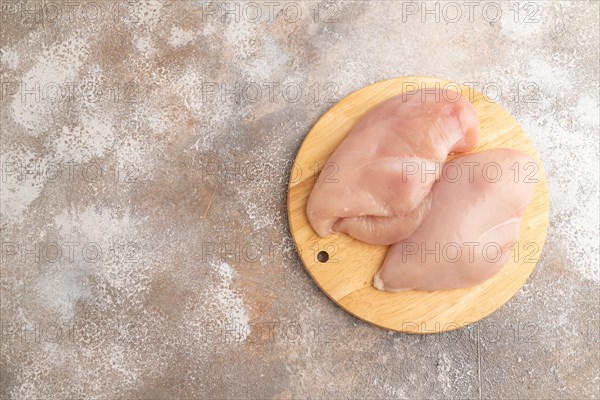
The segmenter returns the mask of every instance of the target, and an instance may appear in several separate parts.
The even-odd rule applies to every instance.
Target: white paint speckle
[[[169,40],[169,44],[174,47],[180,47],[184,46],[188,44],[193,40],[195,35],[194,32],[183,30],[177,27],[172,27],[170,36]]]
[[[151,38],[146,36],[141,36],[143,37],[138,37],[134,38],[134,44],[136,48],[140,53],[146,57],[150,57],[156,53],[156,49],[153,42]]]
[[[18,53],[14,49],[6,48],[2,48],[0,51],[0,62],[5,65],[10,69],[15,70],[18,68],[20,61]]]
[[[36,290],[40,304],[56,312],[61,319],[67,321],[73,319],[75,315],[74,308],[77,301],[90,298],[91,293],[83,271],[79,266],[68,262],[55,269],[52,265],[50,271],[39,279],[36,284]]]
[[[126,301],[130,304],[142,304],[150,283],[148,276],[150,265],[143,257],[146,253],[144,245],[137,236],[136,223],[127,212],[119,214],[110,209],[104,209],[96,207],[89,207],[74,213],[66,210],[55,217],[54,224],[59,230],[65,241],[77,243],[74,264],[79,268],[93,274],[99,285],[96,293],[99,306],[108,307],[115,307],[114,301]],[[120,294],[120,299],[116,300],[109,294],[117,290]],[[87,252],[83,249],[87,247]]]
[[[531,40],[542,31],[541,28],[541,23],[532,21],[543,19],[540,15],[540,11],[543,12],[543,8],[535,13],[538,15],[532,15],[534,10],[523,10],[523,4],[516,3],[512,3],[503,9],[500,23],[502,31],[506,36],[514,40]]]
[[[262,45],[256,55],[250,63],[249,61],[243,70],[248,74],[250,80],[257,82],[266,82],[278,72],[283,70],[289,59],[287,54],[271,36],[261,37]]]
[[[593,127],[597,128],[600,124],[600,107],[598,99],[594,99],[588,95],[583,95],[579,97],[578,102],[576,106],[576,115],[580,118],[581,122],[588,124]]]
[[[43,175],[38,172],[43,171],[44,161],[35,156],[33,152],[28,149],[19,148],[16,150],[10,151],[0,154],[2,169],[0,192],[0,196],[2,200],[0,203],[0,213],[3,219],[17,221],[21,220],[25,211],[34,200],[38,198],[43,188],[44,182]]]
[[[61,134],[50,143],[50,146],[53,150],[57,159],[66,162],[86,162],[95,157],[101,157],[113,145],[114,139],[114,131],[111,123],[104,120],[98,116],[84,116],[82,119],[82,124],[71,128],[63,125]]]
[[[25,128],[32,134],[37,136],[43,133],[50,119],[59,108],[59,103],[53,97],[57,87],[63,87],[70,82],[75,82],[84,59],[88,52],[89,45],[87,39],[81,36],[73,36],[60,44],[44,51],[38,58],[33,68],[24,75],[19,93],[14,96],[11,106],[13,119]]]
[[[164,2],[156,0],[140,0],[135,2],[128,2],[128,10],[123,12],[128,17],[124,20],[137,30],[141,26],[148,28],[152,30],[157,26],[160,21],[162,7]]]
[[[590,142],[589,131],[584,129],[571,130],[563,127],[557,118],[546,119],[543,124],[538,117],[520,118],[520,123],[536,145],[546,168],[549,187],[551,210],[550,218],[551,224],[550,235],[559,239],[554,243],[561,248],[560,252],[570,259],[569,267],[586,279],[600,282],[600,269],[598,233],[600,203],[598,198],[599,184],[598,145]],[[572,178],[584,173],[587,178],[583,181]],[[599,130],[597,125],[589,129]]]
[[[553,92],[558,91],[567,91],[571,89],[571,81],[566,74],[564,70],[558,67],[550,60],[547,57],[531,55],[529,62],[529,74],[528,78],[531,82],[535,82],[540,88],[551,88]],[[541,99],[542,104],[548,105],[551,99],[546,96],[542,96]]]
[[[243,297],[232,287],[234,278],[236,274],[232,267],[228,264],[224,262],[211,264],[220,278],[220,285],[217,286],[215,294],[220,307],[226,318],[225,323],[227,327],[234,327],[240,336],[240,341],[246,340],[250,333],[249,317]]]

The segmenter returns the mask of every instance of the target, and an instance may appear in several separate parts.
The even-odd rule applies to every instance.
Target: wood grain
[[[444,80],[428,77],[405,77],[378,82],[366,87],[344,98],[328,110],[308,133],[297,154],[290,178],[288,194],[288,215],[291,232],[300,256],[308,272],[322,290],[341,307],[358,318],[383,328],[411,333],[429,333],[453,330],[477,321],[501,307],[522,287],[534,269],[543,249],[549,222],[549,197],[545,174],[537,152],[521,127],[511,115],[499,105],[471,88]],[[437,85],[459,92],[470,100],[474,106],[481,124],[481,143],[477,150],[503,147],[516,149],[531,155],[539,164],[538,180],[533,199],[523,216],[519,242],[510,260],[497,275],[480,285],[472,288],[431,292],[413,290],[397,293],[381,292],[372,286],[372,278],[383,262],[388,246],[369,245],[342,234],[335,234],[321,239],[309,225],[306,214],[306,203],[319,171],[359,118],[379,103],[395,95],[421,87],[430,89]],[[322,250],[328,252],[330,259],[326,262],[319,262],[316,255]]]

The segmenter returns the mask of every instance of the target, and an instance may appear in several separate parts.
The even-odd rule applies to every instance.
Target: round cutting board
[[[299,150],[291,173],[288,194],[288,213],[290,228],[298,252],[308,272],[322,290],[338,305],[356,317],[382,328],[411,333],[431,333],[453,330],[475,322],[497,310],[519,290],[531,274],[541,254],[546,237],[549,221],[549,197],[546,179],[540,159],[533,145],[515,119],[499,105],[473,89],[453,82],[430,77],[404,77],[379,82],[366,87],[344,98],[328,110],[310,130]],[[319,172],[325,167],[323,178],[336,171],[327,171],[326,162],[360,117],[378,104],[395,95],[420,88],[433,89],[436,85],[459,93],[469,99],[474,106],[480,121],[481,139],[477,151],[500,147],[517,149],[533,157],[540,166],[536,176],[538,180],[532,201],[522,217],[519,242],[514,247],[510,260],[497,275],[476,287],[432,292],[413,290],[396,293],[382,292],[373,287],[373,277],[382,264],[389,246],[370,245],[343,234],[334,234],[321,239],[309,225],[306,213],[307,201]]]

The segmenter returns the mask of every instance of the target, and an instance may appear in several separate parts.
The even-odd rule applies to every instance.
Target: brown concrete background
[[[500,3],[356,1],[330,3],[306,1],[257,2],[143,1],[60,2],[48,1],[2,1],[1,50],[2,261],[0,290],[2,327],[0,397],[8,399],[124,398],[361,398],[588,399],[600,397],[599,356],[598,190],[599,4],[593,1]],[[465,329],[435,336],[412,336],[384,331],[355,319],[329,301],[305,273],[291,242],[286,219],[286,186],[291,162],[306,132],[332,102],[374,81],[404,75],[434,75],[470,84],[504,105],[522,124],[538,148],[548,174],[552,205],[549,238],[535,273],[520,293],[494,315]]]

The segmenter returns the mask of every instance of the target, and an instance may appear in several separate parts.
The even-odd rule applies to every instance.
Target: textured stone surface
[[[2,1],[1,52],[2,267],[1,272],[1,398],[343,398],[528,398],[587,399],[600,397],[599,356],[598,188],[599,6],[597,2],[521,2],[518,14],[513,3],[451,3],[374,1],[254,3],[150,0],[78,2]],[[445,334],[418,337],[384,331],[351,317],[325,297],[306,274],[293,248],[286,220],[286,187],[290,164],[305,134],[332,102],[374,81],[404,75],[432,75],[467,83],[495,98],[518,119],[539,149],[549,180],[552,207],[549,237],[538,267],[522,291],[498,312],[471,327]]]

